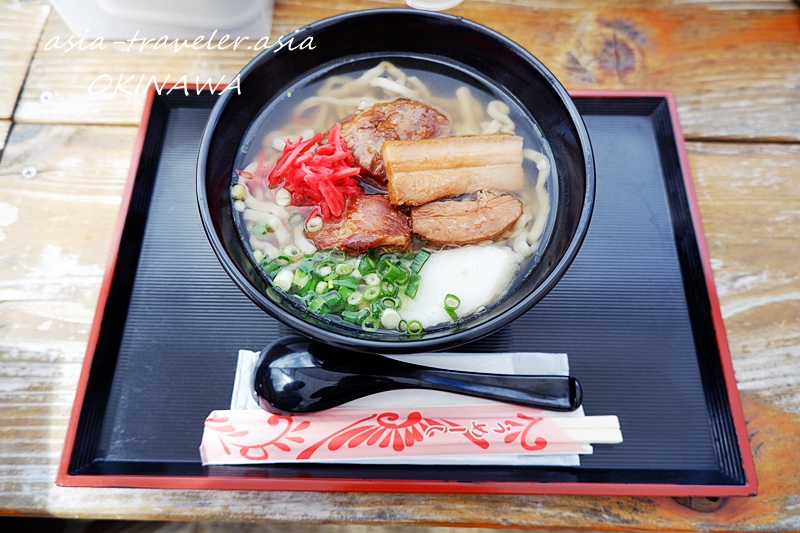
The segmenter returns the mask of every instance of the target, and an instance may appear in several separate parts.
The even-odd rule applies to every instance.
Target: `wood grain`
[[[25,79],[29,64],[36,48],[50,8],[46,2],[40,1],[33,3],[16,0],[0,0],[0,71],[2,75],[3,85],[0,91],[0,119],[6,119],[11,117],[21,88]]]
[[[800,210],[800,182],[797,178],[800,165],[800,145],[753,145],[692,143],[690,159],[698,189],[698,197],[715,274],[715,280],[734,358],[734,365],[740,390],[754,393],[780,409],[800,415],[800,377],[796,371],[800,358]]]
[[[761,383],[759,379],[798,375],[797,299],[798,277],[788,250],[797,250],[800,183],[796,178],[800,146],[703,143],[689,143],[690,158],[723,305],[736,370],[743,387],[743,400],[761,485],[758,497],[728,500],[716,513],[702,513],[685,508],[669,498],[645,498],[210,491],[176,491],[125,489],[84,489],[55,487],[54,481],[69,414],[136,131],[133,127],[61,125],[16,125],[11,135],[0,166],[0,219],[3,223],[0,281],[0,498],[0,513],[48,514],[66,517],[297,523],[340,523],[378,525],[448,526],[693,531],[791,530],[800,528],[800,514],[793,500],[800,491],[800,465],[793,459],[795,443],[800,439],[800,405],[795,384],[776,395],[774,383]],[[34,179],[23,179],[20,170],[32,166],[38,170]],[[769,274],[760,282],[748,281],[764,272]],[[759,298],[770,300],[754,307]]]
[[[538,2],[527,0],[512,2],[470,0],[449,11],[489,26],[510,37],[540,58],[569,89],[654,89],[675,91],[685,135],[694,139],[738,139],[799,141],[800,130],[795,117],[800,116],[800,25],[800,6],[794,2],[713,1],[639,2],[606,1]],[[175,80],[182,77],[218,80],[224,74],[228,80],[256,53],[245,49],[209,52],[152,50],[125,52],[124,47],[109,45],[108,49],[68,53],[44,48],[50,39],[70,34],[57,14],[52,13],[41,39],[14,119],[18,121],[40,123],[57,122],[132,125],[138,123],[144,101],[143,90],[134,93],[140,77]],[[351,10],[401,5],[394,1],[277,2],[272,39],[318,19]],[[105,73],[115,80],[133,80],[124,87],[135,94],[113,94],[113,87],[100,95],[90,95],[88,90],[93,81]],[[42,103],[39,98],[43,91],[52,91],[56,98]]]

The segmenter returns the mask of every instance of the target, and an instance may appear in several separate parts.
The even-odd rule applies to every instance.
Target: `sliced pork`
[[[515,191],[523,188],[525,180],[522,165],[522,138],[514,135],[497,134],[493,135],[470,136],[423,140],[414,142],[398,141],[385,142],[381,150],[385,166],[389,199],[393,205],[419,206],[441,198],[454,197],[481,190]]]
[[[325,250],[335,248],[356,254],[367,252],[370,248],[379,247],[404,250],[409,248],[411,241],[410,221],[406,215],[391,205],[385,195],[357,195],[350,198],[342,222],[336,225],[327,225],[312,236],[317,247]]]
[[[385,141],[401,140],[410,141],[444,137],[450,134],[451,128],[447,117],[426,105],[409,99],[402,98],[386,103],[377,103],[357,114],[352,118],[342,123],[341,133],[356,160],[369,175],[380,180],[385,179],[385,172],[380,149]]]
[[[516,198],[509,194],[496,195],[492,194],[479,194],[479,199],[470,201],[438,201],[411,209],[411,215],[413,232],[428,241],[438,243],[463,245],[493,239],[508,230],[523,213],[522,203]]]

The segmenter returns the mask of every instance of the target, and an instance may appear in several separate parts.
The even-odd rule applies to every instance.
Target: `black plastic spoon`
[[[369,395],[385,391],[410,388],[438,390],[558,411],[573,411],[582,404],[582,391],[579,382],[571,376],[527,376],[474,373],[438,369],[406,363],[378,355],[350,351],[314,342],[304,337],[294,336],[280,338],[262,351],[254,373],[253,383],[257,401],[266,411],[284,413],[305,413],[323,410]]]

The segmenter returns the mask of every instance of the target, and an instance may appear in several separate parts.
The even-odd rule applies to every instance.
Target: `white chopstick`
[[[618,417],[612,415],[606,416],[566,417],[553,417],[549,418],[554,422],[572,439],[581,444],[617,444],[623,442],[622,434],[620,429]]]

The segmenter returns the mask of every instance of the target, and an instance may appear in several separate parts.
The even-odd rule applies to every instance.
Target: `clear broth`
[[[266,105],[245,135],[235,160],[234,170],[253,169],[263,148],[263,161],[266,166],[278,159],[282,152],[276,139],[307,137],[317,132],[327,133],[334,124],[359,110],[358,103],[352,99],[370,98],[380,101],[406,97],[425,103],[446,114],[451,120],[454,135],[479,134],[473,127],[481,128],[493,119],[485,111],[492,100],[500,100],[510,109],[508,114],[515,126],[513,133],[523,137],[523,149],[531,149],[544,155],[550,163],[550,171],[545,184],[549,206],[542,233],[530,256],[523,260],[516,278],[506,293],[512,291],[526,273],[535,267],[552,231],[558,202],[557,177],[550,148],[536,123],[509,95],[488,83],[484,83],[472,72],[428,60],[399,58],[365,58],[332,68],[322,70],[312,80],[306,79],[288,88]],[[413,78],[420,80],[428,90],[424,95],[415,97],[403,94],[388,95],[382,88],[368,85],[352,95],[336,95],[344,104],[329,103],[308,107],[311,99],[331,94],[331,78],[348,78],[355,81],[382,61],[389,61],[405,75],[405,85],[418,88]],[[526,157],[523,161],[523,169],[526,179],[526,189],[515,195],[522,200],[527,211],[535,210],[536,184],[540,173],[534,162]],[[236,222],[243,242],[252,255],[255,251],[250,243],[250,232],[253,222],[245,220],[244,213],[237,213]],[[466,106],[476,119],[469,121],[455,93],[461,87],[468,87],[472,103]],[[336,315],[317,315],[323,320],[329,320],[362,332],[360,327],[344,321]],[[386,192],[366,179],[361,183],[367,194]],[[431,251],[437,248],[414,237],[412,252],[423,247]],[[304,222],[314,207],[288,207],[299,212]],[[275,202],[266,189],[262,195],[255,191],[256,200]],[[402,335],[398,331],[381,329],[376,333],[394,336]],[[439,331],[454,324],[444,324],[425,329],[427,331]],[[461,318],[457,323],[462,324],[485,311]],[[296,296],[289,296],[303,309],[307,304]],[[394,81],[403,81],[390,72],[383,75]],[[232,178],[232,186],[242,180],[235,171]],[[295,112],[300,106],[307,107],[302,113]],[[478,118],[478,107],[484,111]]]

